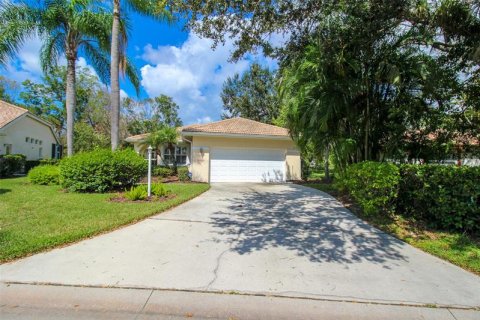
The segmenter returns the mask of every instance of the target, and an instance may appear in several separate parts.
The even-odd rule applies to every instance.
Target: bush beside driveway
[[[125,202],[121,203],[108,201],[112,194],[69,193],[64,191],[58,186],[50,186],[32,185],[26,178],[0,179],[0,261],[3,262],[21,257],[50,248],[93,236],[135,222],[173,207],[197,196],[209,188],[208,184],[182,183],[168,184],[168,188],[177,196],[162,202],[147,202],[137,203]]]

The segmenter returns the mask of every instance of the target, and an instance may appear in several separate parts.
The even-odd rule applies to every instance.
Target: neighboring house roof
[[[49,128],[55,139],[59,144],[59,141],[52,124],[30,113],[27,109],[19,107],[10,103],[0,100],[0,129],[4,129],[4,128],[22,118],[27,116],[43,124]]]
[[[238,117],[205,124],[194,124],[177,128],[177,130],[185,136],[194,135],[217,135],[250,136],[254,137],[257,136],[264,137],[264,136],[280,138],[286,138],[290,139],[289,131],[284,128],[248,119]],[[126,142],[143,142],[150,133],[146,133],[127,137]]]
[[[405,134],[405,138],[410,141],[421,140],[425,139],[431,141],[435,141],[439,139],[443,139],[447,138],[457,146],[480,146],[480,138],[467,133],[455,132],[448,132],[444,130],[438,130],[434,132],[426,133],[419,130],[413,132],[408,132]]]
[[[13,121],[25,114],[28,113],[28,110],[14,105],[1,100],[0,101],[0,128],[2,128]]]
[[[211,133],[216,134],[239,135],[268,136],[289,137],[289,131],[284,128],[248,119],[237,117],[239,118],[235,118],[204,124],[196,124],[184,127],[183,128],[182,133]]]

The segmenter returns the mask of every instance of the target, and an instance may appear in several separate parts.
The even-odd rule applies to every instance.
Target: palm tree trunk
[[[73,134],[74,130],[74,117],[76,105],[76,71],[75,66],[76,62],[75,58],[68,58],[67,61],[66,87],[66,100],[67,122],[67,133],[66,131],[67,139],[67,155],[72,156],[74,152],[73,142],[74,142]]]
[[[114,5],[112,31],[111,54],[111,146],[113,151],[118,147],[119,141],[119,128],[120,106],[119,70],[119,44],[120,22],[120,0],[113,0]]]

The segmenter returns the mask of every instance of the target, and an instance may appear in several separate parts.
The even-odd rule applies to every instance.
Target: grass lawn
[[[325,183],[317,183],[313,184],[305,184],[305,186],[311,187],[328,193],[340,200],[344,205],[362,219],[382,230],[424,251],[448,261],[465,269],[480,275],[480,239],[464,234],[457,232],[449,232],[434,230],[428,228],[417,222],[408,220],[399,215],[390,217],[376,215],[367,215],[363,214],[360,208],[354,204],[352,200],[340,192],[333,184]]]
[[[134,202],[117,203],[108,201],[112,194],[92,194],[66,193],[58,186],[40,186],[30,184],[26,178],[0,179],[0,261],[3,262],[24,256],[50,248],[82,239],[108,231],[166,210],[195,197],[209,189],[209,185],[205,184],[185,183],[176,183],[168,184],[168,188],[178,196],[163,202]]]

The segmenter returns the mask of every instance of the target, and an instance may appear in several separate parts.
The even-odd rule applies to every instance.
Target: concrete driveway
[[[373,302],[387,304],[430,305],[475,308],[480,306],[480,277],[427,254],[379,231],[358,219],[332,197],[316,190],[296,185],[218,184],[201,196],[172,210],[119,230],[71,245],[0,266],[1,282],[41,283],[85,286],[172,289],[198,291],[226,291],[343,301]]]

